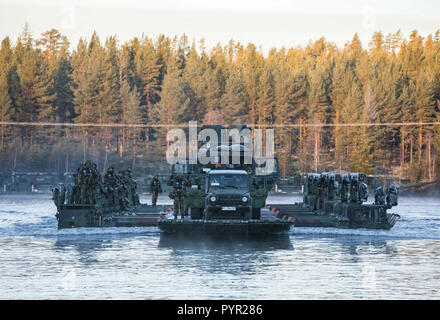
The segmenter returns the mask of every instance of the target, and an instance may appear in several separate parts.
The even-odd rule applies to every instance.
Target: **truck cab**
[[[252,198],[250,194],[250,183],[249,174],[244,170],[212,170],[207,173],[207,177],[205,187],[205,195],[206,193],[204,215],[206,220],[221,219],[238,219],[247,220],[251,219],[252,213]]]

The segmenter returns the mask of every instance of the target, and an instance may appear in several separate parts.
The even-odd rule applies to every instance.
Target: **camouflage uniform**
[[[375,200],[374,204],[377,205],[385,205],[386,201],[386,197],[384,188],[381,186],[380,186],[375,189]]]
[[[110,207],[115,207],[118,203],[116,194],[117,184],[116,176],[115,176],[113,167],[111,166],[110,166],[104,176],[104,183],[105,189],[107,196],[108,203]]]
[[[389,208],[391,208],[393,206],[397,206],[398,202],[398,200],[399,186],[397,185],[391,184],[391,185],[387,187],[386,194],[386,203],[388,207]]]
[[[350,175],[348,174],[344,174],[341,179],[342,179],[341,183],[340,192],[341,202],[346,203],[348,200],[348,195],[350,187]]]
[[[132,205],[136,205],[135,206],[140,204],[139,197],[137,193],[137,185],[136,181],[132,178],[131,173],[131,168],[127,168],[125,171],[125,174],[128,184],[130,190],[129,191],[129,199]]]
[[[122,174],[117,174],[116,176],[115,174],[117,187],[116,189],[117,199],[117,203],[118,203],[121,210],[125,210],[130,206],[130,202],[127,197],[127,193],[128,187],[124,182],[124,178],[123,178]]]
[[[350,190],[349,202],[352,203],[358,203],[359,201],[359,181],[357,176],[356,175],[352,175],[354,176],[351,176]]]
[[[169,181],[168,180],[168,185],[173,186],[173,190],[170,194],[170,199],[171,197],[174,201],[174,216],[176,220],[178,218],[177,217],[180,211],[180,213],[182,220],[185,214],[185,202],[187,194],[186,193],[186,187],[188,183],[183,177],[181,173],[179,173],[175,179],[171,177]]]
[[[126,171],[129,169],[125,169],[121,171],[119,176],[121,184],[123,185],[122,189],[123,193],[123,198],[127,199],[126,202],[128,202],[129,205],[133,205],[132,198],[132,189],[130,180],[128,176],[128,172]]]
[[[335,179],[335,175],[333,174],[329,174],[328,179],[327,191],[328,190],[327,196],[327,200],[334,200],[335,194],[335,186],[336,182]]]
[[[150,184],[150,191],[152,194],[152,205],[154,206],[156,205],[158,196],[162,191],[160,180],[158,179],[158,175],[155,175],[153,179]]]

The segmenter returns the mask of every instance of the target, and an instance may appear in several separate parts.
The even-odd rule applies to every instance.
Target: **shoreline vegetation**
[[[41,171],[62,173],[76,170],[80,162],[89,159],[97,163],[100,172],[110,165],[129,166],[138,174],[168,170],[165,160],[166,132],[174,125],[181,125],[195,119],[201,124],[227,124],[242,123],[275,128],[275,151],[279,161],[281,177],[304,172],[349,171],[403,179],[412,184],[437,180],[440,174],[440,30],[423,37],[415,29],[407,40],[398,32],[386,35],[376,31],[369,44],[361,43],[356,33],[341,49],[322,38],[303,47],[271,49],[266,56],[253,44],[244,45],[234,41],[206,50],[203,39],[196,42],[185,35],[172,38],[162,35],[154,39],[144,36],[120,44],[115,35],[102,41],[95,32],[89,40],[82,39],[70,49],[69,40],[54,28],[34,38],[27,23],[21,34],[14,42],[8,37],[2,39],[0,52],[0,175],[7,176],[13,171]],[[100,127],[57,126],[59,123],[111,125]],[[18,124],[31,122],[55,124],[46,126]]]

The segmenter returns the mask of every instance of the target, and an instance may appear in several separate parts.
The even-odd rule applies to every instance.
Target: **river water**
[[[399,198],[399,206],[390,211],[401,215],[401,219],[390,231],[361,229],[309,228],[293,228],[288,235],[260,239],[239,238],[209,239],[198,237],[174,237],[163,235],[157,227],[137,228],[84,228],[57,230],[56,209],[48,195],[0,195],[0,299],[380,299],[440,299],[440,198]],[[301,198],[272,196],[267,203],[294,202]],[[166,198],[160,198],[159,202],[166,203]],[[148,200],[141,197],[141,202]]]

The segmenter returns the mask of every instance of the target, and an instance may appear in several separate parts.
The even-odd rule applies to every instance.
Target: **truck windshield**
[[[210,179],[209,184],[210,189],[223,189],[228,188],[243,189],[247,190],[248,188],[248,179],[247,175],[243,174],[212,174],[214,175],[210,175]]]

